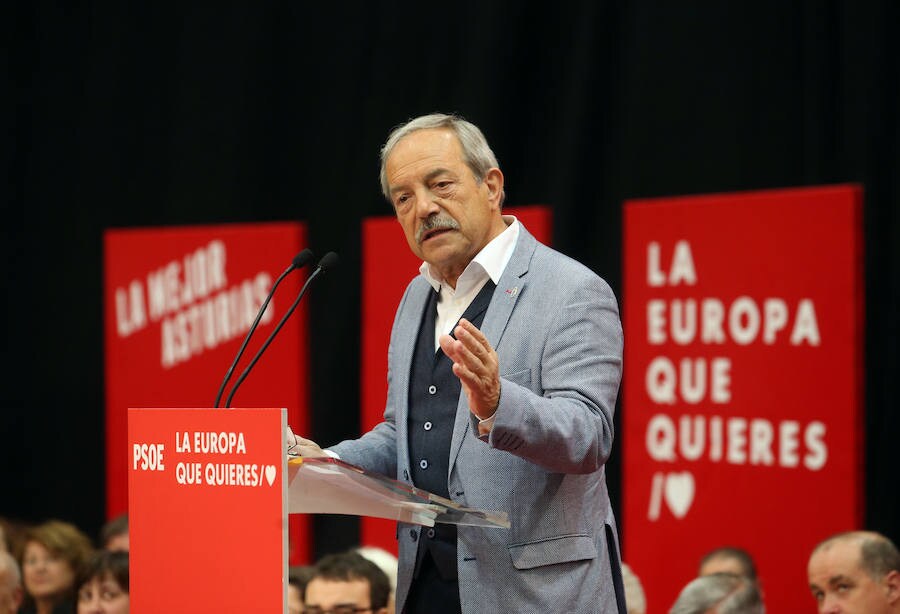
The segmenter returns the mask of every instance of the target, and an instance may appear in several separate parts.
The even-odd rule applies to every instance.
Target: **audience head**
[[[760,592],[754,581],[748,577],[725,573],[720,573],[697,578],[689,583],[680,593],[668,614],[764,614],[764,608]]]
[[[287,593],[287,604],[288,614],[302,614],[303,610],[303,596],[306,585],[314,572],[314,566],[294,566],[289,569]]]
[[[24,527],[6,518],[0,517],[0,552],[6,551],[15,557],[19,555],[22,544],[22,537],[24,533]]]
[[[388,579],[390,588],[390,592],[387,605],[388,612],[394,612],[394,600],[396,592],[398,569],[398,561],[397,557],[383,549],[371,546],[364,546],[356,549],[355,552],[374,563],[384,572]]]
[[[315,566],[314,573],[305,588],[304,597],[305,612],[311,614],[323,611],[331,611],[336,613],[370,611],[376,614],[385,614],[390,589],[387,577],[375,564],[354,552],[324,556]]]
[[[757,571],[753,560],[747,551],[736,547],[727,546],[710,551],[701,559],[698,576],[705,576],[717,573],[728,573],[746,577],[757,582]]]
[[[622,576],[624,588],[627,614],[646,614],[646,598],[640,581],[628,565],[623,563],[622,566]]]
[[[24,594],[21,575],[18,564],[10,553],[0,549],[0,614],[15,614],[19,609],[23,602]]]
[[[27,530],[24,539],[24,547],[21,558],[21,565],[26,593],[26,604],[43,604],[41,609],[74,599],[76,573],[87,560],[93,551],[90,539],[72,524],[56,520],[50,520]]]
[[[129,539],[128,514],[123,514],[114,518],[108,522],[101,528],[100,537],[100,545],[103,549],[111,551],[129,551]]]
[[[129,610],[129,556],[127,552],[102,550],[95,553],[79,571],[77,586],[77,614],[127,614]]]
[[[808,562],[808,574],[810,589],[821,613],[862,614],[887,614],[900,612],[900,554],[895,544],[886,537],[875,532],[856,531],[834,535],[818,544],[813,551]]]

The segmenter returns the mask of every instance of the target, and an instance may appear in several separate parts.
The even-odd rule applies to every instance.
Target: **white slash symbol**
[[[661,505],[662,493],[664,477],[662,473],[658,472],[653,475],[648,513],[648,520],[655,521],[659,518]]]

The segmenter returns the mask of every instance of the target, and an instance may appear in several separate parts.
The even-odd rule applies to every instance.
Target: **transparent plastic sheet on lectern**
[[[500,528],[510,528],[506,512],[487,511],[464,507],[450,500],[392,479],[365,470],[335,458],[307,458],[291,457],[288,461],[288,504],[290,513],[334,513],[378,517],[427,526],[439,523]]]

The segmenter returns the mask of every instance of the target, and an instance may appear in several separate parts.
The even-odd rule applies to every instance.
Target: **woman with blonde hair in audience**
[[[74,612],[75,582],[77,572],[86,562],[93,551],[92,543],[88,537],[72,524],[57,520],[50,520],[25,531],[24,546],[20,562],[26,594],[24,605],[21,612],[25,614],[69,614]]]
[[[94,554],[78,573],[77,614],[127,614],[130,608],[128,553],[123,551],[101,551]]]

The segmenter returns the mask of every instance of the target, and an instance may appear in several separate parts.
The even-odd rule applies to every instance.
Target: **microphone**
[[[225,408],[231,407],[231,402],[238,388],[242,383],[281,329],[296,309],[311,283],[318,275],[327,270],[335,267],[339,261],[338,255],[334,252],[328,252],[322,257],[317,266],[303,286],[297,297],[291,306],[281,319],[254,357],[241,374],[232,388],[230,393],[226,400]]]
[[[274,294],[276,289],[283,279],[290,273],[295,270],[300,269],[313,260],[314,256],[312,251],[306,248],[294,256],[291,263],[280,275],[274,283],[268,295],[259,310],[254,321],[248,331],[239,350],[236,355],[223,380],[216,397],[214,407],[218,408],[222,396],[225,388],[239,360],[243,354],[253,333],[254,333]]]

